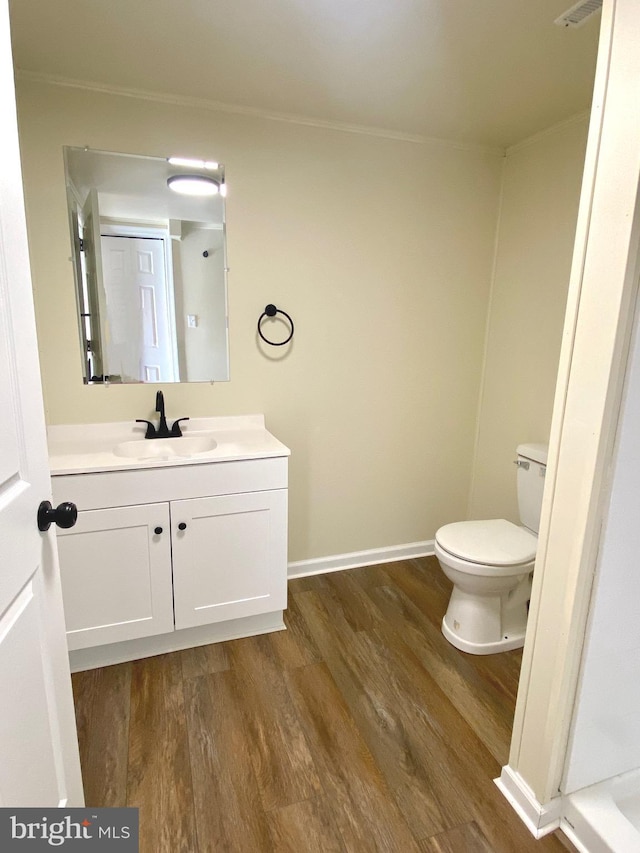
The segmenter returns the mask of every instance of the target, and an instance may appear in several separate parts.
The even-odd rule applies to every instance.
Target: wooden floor
[[[450,646],[439,631],[451,587],[432,557],[290,581],[287,631],[170,654],[73,675],[87,806],[139,806],[142,850],[146,853],[289,851],[293,853],[386,851],[434,853],[522,853],[573,850],[558,834],[535,842],[492,782],[507,758],[521,656],[519,651],[484,657],[467,656]]]

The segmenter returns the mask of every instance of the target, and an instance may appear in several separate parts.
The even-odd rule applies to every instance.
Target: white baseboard
[[[367,566],[374,565],[426,556],[432,556],[434,552],[434,540],[425,541],[355,552],[289,563],[288,568],[288,579],[296,578]]]
[[[550,803],[543,805],[539,802],[531,789],[518,773],[508,765],[502,768],[501,777],[493,780],[535,838],[541,838],[559,827],[562,814],[562,796],[555,797]]]

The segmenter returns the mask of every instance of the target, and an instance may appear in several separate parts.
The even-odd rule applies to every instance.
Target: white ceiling
[[[553,22],[574,0],[11,0],[15,63],[20,70],[106,85],[208,100],[253,110],[376,128],[392,132],[492,145],[507,146],[590,107],[600,17],[598,13],[578,30],[556,27]]]

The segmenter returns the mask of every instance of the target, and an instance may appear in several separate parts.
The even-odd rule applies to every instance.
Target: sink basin
[[[152,439],[147,440],[141,439],[122,442],[113,447],[113,453],[117,456],[136,459],[149,459],[168,460],[166,459],[188,457],[215,449],[217,442],[210,436],[185,436],[178,438]]]

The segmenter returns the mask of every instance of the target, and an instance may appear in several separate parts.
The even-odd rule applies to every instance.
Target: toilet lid
[[[537,539],[531,532],[504,519],[456,522],[441,527],[436,534],[436,540],[442,548],[455,556],[470,562],[499,566],[518,564],[533,561],[536,553]]]

